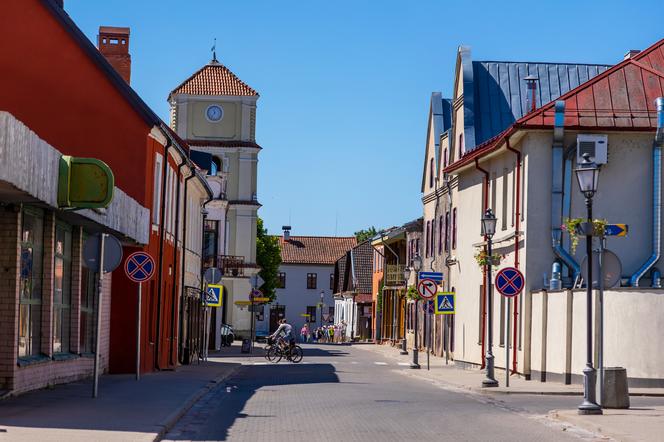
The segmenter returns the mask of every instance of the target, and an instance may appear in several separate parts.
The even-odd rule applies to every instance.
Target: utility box
[[[626,369],[622,367],[604,367],[603,402],[601,406],[605,408],[626,409],[630,407]]]

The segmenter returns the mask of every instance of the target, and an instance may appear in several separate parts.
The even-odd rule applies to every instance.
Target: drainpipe
[[[648,259],[630,279],[630,285],[638,288],[641,277],[660,259],[661,253],[661,196],[662,184],[661,173],[662,149],[664,146],[664,97],[660,97],[655,100],[657,112],[657,128],[652,153],[653,168],[652,215],[652,254]]]
[[[563,189],[564,171],[562,170],[564,157],[563,147],[564,129],[564,121],[565,103],[562,101],[556,101],[555,106],[554,127],[552,149],[552,197],[551,224],[552,246],[554,254],[573,272],[575,281],[580,274],[580,266],[568,252],[562,246],[562,231],[561,227],[563,214],[563,199],[570,196],[564,194]]]
[[[479,166],[478,159],[475,159],[475,165],[476,169],[483,173],[483,212],[488,209],[488,200],[489,172]],[[482,360],[481,369],[485,369],[485,342],[487,313],[486,308],[483,307],[482,324]],[[482,306],[486,306],[486,300],[488,287],[485,286],[482,295]],[[487,270],[486,266],[483,266],[483,281],[487,281],[487,276],[486,274]],[[487,242],[487,237],[485,236],[483,241]]]
[[[181,287],[185,288],[185,276],[186,254],[187,236],[185,233],[182,240],[181,279]],[[184,189],[183,200],[187,202],[188,188],[187,184],[190,180],[195,177],[194,169],[192,167],[191,173],[184,181],[183,185]],[[185,206],[183,217],[183,231],[187,233],[188,223],[188,213]],[[180,324],[184,324],[184,309],[182,304],[180,310]],[[179,345],[182,346],[188,341],[184,336],[181,336],[179,340]],[[184,348],[182,348],[181,354],[184,355]],[[184,359],[180,359],[180,363],[184,363]],[[184,332],[181,330],[180,335]]]
[[[509,137],[506,137],[506,145],[507,149],[516,155],[515,175],[515,199],[513,202],[513,207],[515,219],[514,225],[515,227],[514,250],[514,267],[519,269],[519,239],[520,225],[521,209],[520,205],[521,201],[521,152],[511,147]],[[513,355],[512,359],[513,363],[512,370],[513,374],[517,372],[517,345],[518,323],[518,316],[519,296],[514,297],[513,328]]]
[[[175,224],[174,243],[173,270],[174,276],[177,275],[177,254],[179,237],[180,205],[180,197],[181,183],[180,179],[182,168],[186,165],[187,161],[184,157],[183,162],[178,165],[176,178],[177,180],[175,208]],[[169,360],[172,365],[176,365],[176,361],[174,360],[173,341],[175,338],[176,320],[176,301],[177,297],[176,282],[174,281],[172,288],[171,324],[171,330],[170,334],[171,342],[169,346]]]
[[[170,137],[167,137],[164,149],[164,157],[162,171],[162,183],[161,193],[159,239],[160,237],[158,263],[157,288],[157,304],[156,337],[155,344],[154,363],[156,369],[160,370],[159,354],[161,334],[161,312],[162,290],[163,264],[164,235],[165,231],[165,216],[167,175],[168,165],[168,152],[172,144]]]

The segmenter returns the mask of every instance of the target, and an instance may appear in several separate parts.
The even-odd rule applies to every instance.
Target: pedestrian
[[[307,341],[308,329],[308,325],[306,322],[301,329],[300,333],[301,337],[301,342],[304,343]]]
[[[334,326],[330,326],[328,330],[328,334],[329,340],[330,343],[334,342],[334,336],[335,330]]]

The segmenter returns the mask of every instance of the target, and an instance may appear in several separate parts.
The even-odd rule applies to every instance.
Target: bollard
[[[630,407],[626,369],[622,367],[604,367],[603,401],[602,406],[604,408],[626,409]]]

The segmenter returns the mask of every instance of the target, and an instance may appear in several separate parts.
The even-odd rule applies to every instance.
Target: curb
[[[237,372],[242,365],[243,364],[238,364],[237,366],[231,367],[229,371],[216,377],[191,395],[187,399],[179,408],[174,411],[156,426],[161,427],[160,431],[154,436],[153,442],[160,442],[166,434],[175,426],[182,416],[188,412],[203,396],[215,388],[223,381]]]

